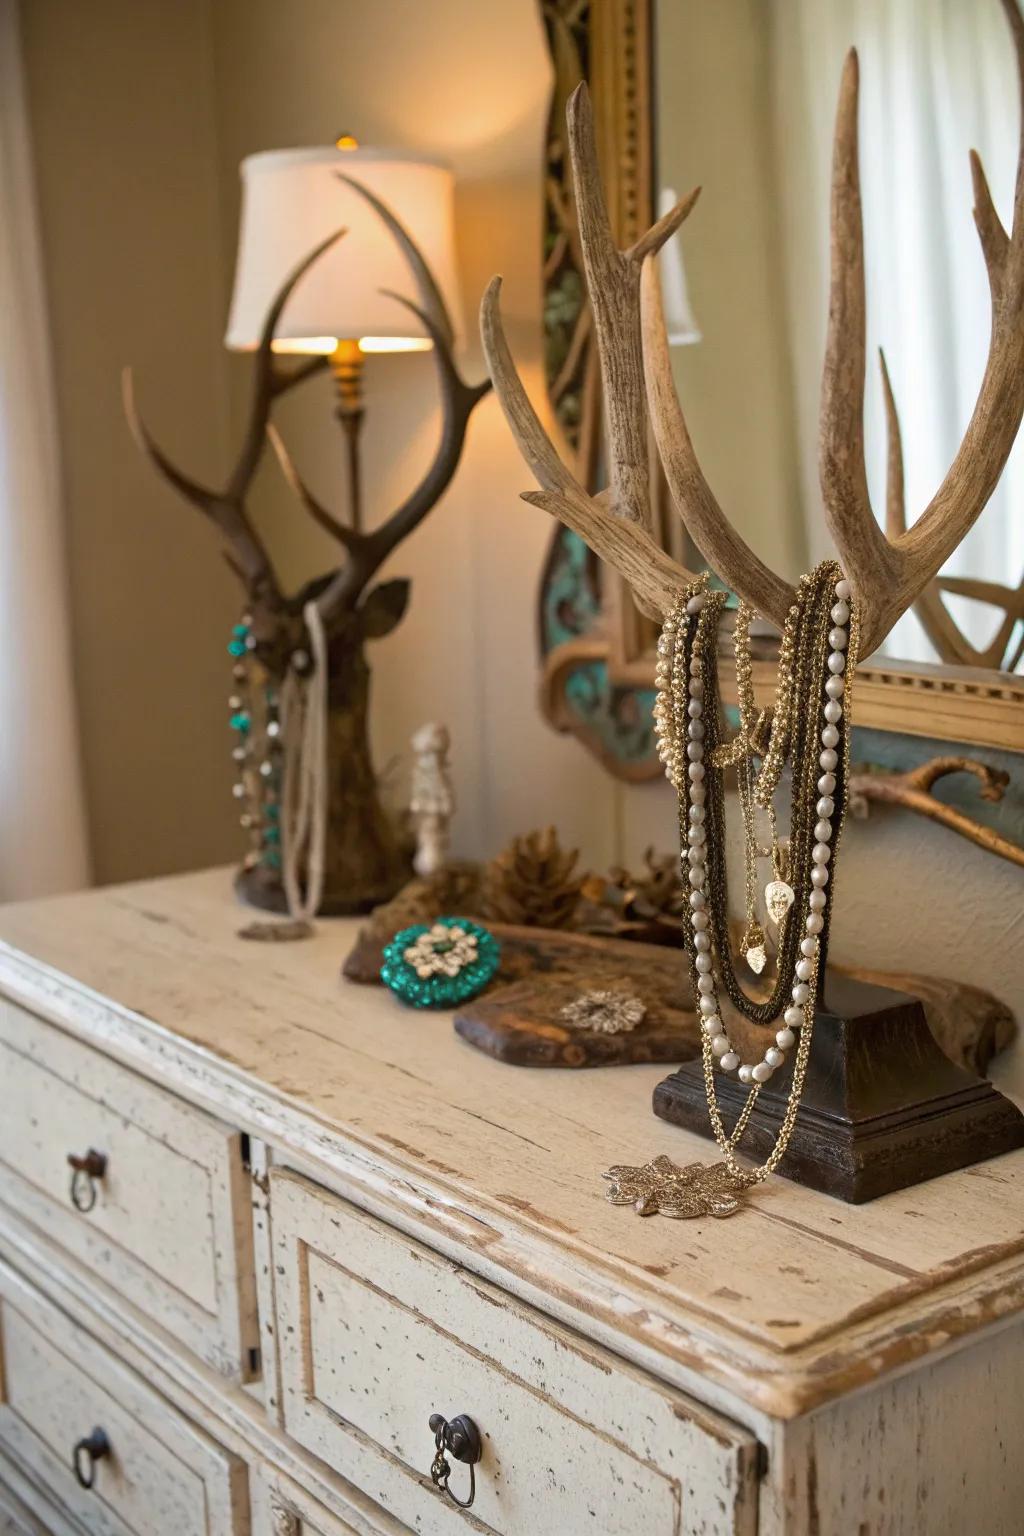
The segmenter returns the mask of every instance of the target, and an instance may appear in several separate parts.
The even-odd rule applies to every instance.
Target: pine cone
[[[545,830],[514,838],[507,848],[484,868],[482,886],[482,910],[486,919],[507,924],[565,930],[572,926],[584,879],[574,873],[579,851],[561,849],[554,827]]]

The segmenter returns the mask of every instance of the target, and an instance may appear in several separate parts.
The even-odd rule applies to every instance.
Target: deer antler
[[[657,444],[678,511],[697,545],[722,578],[759,611],[781,626],[792,599],[792,588],[758,559],[728,522],[701,472],[672,380],[656,274],[650,262],[640,285],[640,266],[685,219],[696,197],[691,194],[626,253],[615,249],[601,192],[588,96],[581,85],[568,103],[569,141],[584,263],[595,326],[608,421],[609,490],[592,497],[562,462],[517,377],[500,321],[498,278],[483,296],[481,327],[490,372],[519,447],[544,490],[524,497],[559,517],[629,581],[643,609],[658,616],[667,611],[690,574],[666,557],[650,536],[642,357],[647,373],[647,399]],[[976,222],[991,285],[992,319],[989,358],[971,420],[944,481],[916,525],[885,536],[875,519],[868,494],[864,452],[865,311],[864,261],[857,136],[858,69],[856,52],[848,54],[841,83],[833,153],[831,224],[831,291],[820,417],[820,475],[827,522],[862,605],[861,654],[875,650],[900,616],[926,588],[981,513],[1005,465],[1024,413],[1024,21],[1016,0],[1001,0],[1013,37],[1020,81],[1022,127],[1012,226],[1008,235],[996,213],[980,162],[972,153]],[[898,443],[890,448],[890,508],[903,493]]]
[[[1024,22],[1016,0],[1001,0],[1014,42],[1021,96],[1022,126],[1011,231],[1006,233],[996,213],[980,159],[972,151],[971,162],[975,201],[974,215],[989,279],[992,313],[988,360],[971,419],[945,478],[923,514],[909,530],[887,540],[875,520],[868,497],[864,459],[863,408],[865,365],[865,308],[863,242],[857,142],[858,72],[856,52],[849,53],[842,77],[833,156],[830,312],[821,405],[820,470],[826,517],[841,559],[862,604],[862,654],[869,655],[932,580],[983,510],[1002,472],[1024,415]]]
[[[442,431],[436,455],[422,479],[403,503],[379,527],[364,533],[346,528],[319,502],[302,479],[276,431],[270,439],[288,481],[316,520],[343,543],[348,557],[317,598],[325,624],[355,606],[370,580],[395,548],[411,534],[444,493],[459,463],[471,412],[492,387],[489,378],[478,385],[466,384],[456,368],[452,354],[453,325],[436,282],[417,245],[391,210],[367,188],[349,176],[339,173],[339,178],[370,203],[395,238],[407,260],[422,302],[418,305],[400,295],[388,293],[418,318],[432,340],[442,405]]]
[[[943,661],[974,667],[997,668],[1004,664],[1007,646],[1017,621],[1024,616],[1024,583],[1014,592],[1000,585],[975,581],[964,582],[954,577],[940,577],[928,582],[914,601],[913,606],[925,632]],[[884,353],[880,348],[879,356],[887,425],[888,460],[887,465],[886,536],[890,542],[898,542],[906,532],[904,474],[900,422]],[[989,645],[983,650],[978,650],[967,640],[942,600],[940,589],[956,592],[1005,608],[1005,616]],[[1009,669],[1015,671],[1016,657]]]
[[[648,402],[654,434],[673,503],[698,549],[712,567],[738,595],[781,628],[785,625],[787,610],[796,597],[792,587],[764,564],[727,520],[703,474],[694,450],[673,379],[657,269],[653,260],[646,262],[641,285],[641,319]]]
[[[281,368],[271,348],[280,316],[295,286],[314,262],[346,232],[340,229],[319,244],[289,275],[268,310],[255,357],[254,379],[247,427],[236,463],[222,489],[211,488],[187,476],[170,461],[152,438],[136,407],[132,369],[126,366],[122,375],[123,404],[127,421],[138,446],[173,487],[208,516],[221,531],[229,547],[229,563],[246,585],[252,598],[273,610],[282,606],[283,596],[268,552],[246,512],[245,499],[263,451],[270,410],[275,398],[326,366],[326,358],[317,355],[290,369]]]
[[[661,550],[651,535],[652,515],[647,426],[639,316],[639,285],[644,258],[681,226],[697,200],[696,190],[675,206],[629,249],[621,252],[614,243],[602,191],[590,99],[585,83],[570,96],[567,112],[569,149],[585,271],[600,364],[608,434],[609,489],[592,496],[566,466],[532,406],[516,370],[499,314],[501,278],[492,279],[481,304],[481,332],[489,371],[507,419],[521,451],[543,490],[523,493],[523,499],[548,511],[576,533],[628,581],[642,610],[659,619],[672,609],[681,589],[694,577]]]

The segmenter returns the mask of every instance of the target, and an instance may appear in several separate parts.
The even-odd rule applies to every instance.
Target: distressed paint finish
[[[162,1126],[177,1112],[247,1131],[253,1141],[242,1216],[255,1227],[265,1380],[244,1391],[202,1362],[141,1296],[126,1307],[118,1275],[97,1268],[53,1228],[4,1214],[0,1293],[51,1351],[70,1329],[92,1380],[123,1405],[126,1380],[153,1402],[140,1377],[159,1383],[158,1416],[132,1410],[133,1423],[165,1444],[184,1433],[249,1467],[255,1536],[274,1536],[273,1504],[298,1520],[298,1536],[399,1535],[403,1529],[571,1533],[539,1496],[550,1466],[569,1488],[631,1470],[645,1492],[629,1519],[601,1492],[619,1531],[662,1528],[665,1485],[678,1478],[680,1530],[730,1529],[715,1496],[724,1460],[747,1468],[756,1440],[768,1452],[756,1507],[734,1503],[735,1529],[767,1536],[1016,1535],[1024,1493],[1018,1384],[1024,1360],[1024,1153],[854,1209],[773,1180],[743,1216],[727,1223],[640,1221],[604,1202],[599,1173],[608,1164],[665,1150],[678,1161],[707,1156],[704,1141],[657,1126],[648,1109],[657,1067],[564,1080],[512,1071],[464,1048],[446,1018],[408,1014],[383,992],[344,986],[336,974],[354,925],[326,923],[308,945],[262,949],[238,943],[227,874],[214,873],[7,909],[0,915],[0,991],[61,1027],[61,1071],[88,1045],[105,1088],[92,1092],[136,1124],[145,1093],[164,1103]],[[442,1505],[425,1475],[431,1450],[427,1414],[469,1412],[490,1435],[478,1510],[462,1517]],[[9,1041],[12,1017],[35,1043],[56,1032],[7,1009],[0,1036]],[[537,1489],[523,1479],[538,1443],[548,1449]],[[25,1333],[15,1340],[15,1384],[25,1383]]]
[[[251,1480],[252,1536],[365,1536],[367,1528],[363,1523],[355,1524],[330,1512],[298,1484],[269,1465],[255,1469]],[[380,1524],[372,1529],[381,1536],[402,1536],[407,1528],[399,1525],[382,1511]]]
[[[756,1527],[756,1443],[748,1433],[518,1305],[483,1282],[293,1174],[271,1174],[285,1426],[297,1439],[370,1491],[399,1518],[432,1536],[459,1529],[461,1516],[426,1477],[435,1446],[427,1423],[431,1413],[467,1413],[477,1422],[486,1449],[477,1471],[474,1514],[488,1531],[560,1536],[601,1528],[602,1536],[630,1536],[640,1518],[653,1536],[750,1536]],[[465,1496],[466,1470],[454,1465],[453,1484]]]
[[[249,1526],[245,1465],[180,1417],[170,1413],[160,1397],[60,1313],[38,1300],[27,1312],[4,1296],[0,1303],[0,1335],[3,1345],[4,1377],[0,1416],[0,1433],[8,1451],[96,1536],[246,1536]],[[94,1490],[81,1490],[70,1470],[71,1448],[97,1424],[107,1431],[112,1454],[96,1465]]]
[[[0,925],[0,987],[106,1051],[288,1152],[361,1204],[650,1368],[716,1404],[742,1403],[775,1417],[793,1417],[1024,1309],[1024,1152],[852,1209],[778,1180],[760,1192],[748,1216],[724,1224],[640,1222],[605,1201],[601,1169],[666,1151],[678,1162],[708,1158],[704,1139],[657,1125],[648,1106],[659,1068],[592,1074],[569,1089],[555,1074],[514,1072],[462,1046],[445,1015],[410,1014],[387,993],[342,985],[337,966],[353,942],[353,923],[322,923],[314,940],[295,946],[244,946],[225,871],[213,872],[6,908]]]
[[[901,1376],[866,1393],[845,1398],[789,1425],[779,1440],[775,1470],[762,1512],[762,1529],[792,1536],[1019,1536],[1024,1526],[1024,1485],[1019,1450],[1024,1424],[1020,1383],[1024,1377],[1024,1329],[1005,1329],[927,1369]]]
[[[0,1078],[5,1082],[5,1105],[0,1120],[0,1161],[4,1174],[1,1198],[101,1274],[157,1321],[169,1327],[226,1375],[239,1378],[248,1372],[248,1349],[257,1342],[247,1182],[241,1167],[238,1133],[185,1104],[5,1000],[0,1000]],[[68,1152],[83,1153],[91,1147],[107,1154],[108,1164],[92,1211],[81,1213],[70,1204]]]

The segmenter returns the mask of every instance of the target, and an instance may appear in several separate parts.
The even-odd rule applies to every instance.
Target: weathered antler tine
[[[272,423],[267,423],[266,433],[281,469],[288,484],[302,504],[322,529],[347,549],[355,547],[360,541],[360,534],[340,522],[316,497],[300,474],[280,434]]]
[[[318,599],[325,619],[356,597],[394,549],[411,534],[444,493],[459,463],[470,417],[476,405],[492,389],[489,377],[476,386],[465,383],[455,366],[450,343],[436,316],[399,294],[387,294],[415,314],[431,337],[442,406],[442,428],[438,449],[425,475],[403,503],[382,523],[350,547],[350,558]]]
[[[625,259],[639,266],[643,264],[648,256],[652,256],[659,252],[664,244],[679,230],[697,203],[702,189],[698,186],[660,217],[624,254]]]
[[[590,97],[584,82],[570,96],[567,111],[567,129],[576,208],[588,295],[594,321],[607,426],[607,456],[612,512],[651,529],[653,516],[647,424],[638,307],[641,256],[621,252],[615,244],[604,199]]]
[[[137,407],[133,371],[131,365],[125,365],[121,374],[123,411],[132,436],[138,448],[154,465],[162,476],[185,498],[205,512],[210,513],[212,504],[218,499],[219,492],[187,476],[170,461],[154,440],[142,419]]]
[[[490,376],[508,423],[522,455],[536,479],[547,491],[573,493],[586,500],[587,492],[565,465],[532,405],[520,379],[505,336],[500,309],[501,276],[494,276],[488,286],[481,301],[480,320],[482,342]]]
[[[139,448],[177,492],[206,514],[220,530],[232,549],[232,567],[241,573],[251,592],[279,595],[279,589],[269,554],[248,518],[241,504],[183,474],[167,457],[150,435],[137,408],[131,367],[126,367],[122,374],[123,405],[128,425]]]
[[[795,596],[793,589],[758,558],[724,515],[699,466],[674,383],[656,263],[653,258],[645,261],[641,286],[641,323],[648,404],[655,438],[673,502],[690,535],[710,566],[747,602],[781,628]]]
[[[980,156],[972,149],[969,156],[975,204],[973,214],[986,265],[993,299],[998,298],[1003,268],[1009,247],[1009,238],[996,211]]]
[[[859,66],[856,51],[851,49],[843,67],[833,149],[831,205],[831,285],[820,416],[819,471],[826,518],[841,560],[862,604],[862,654],[869,654],[891,626],[891,620],[880,629],[878,604],[898,586],[897,562],[872,512],[866,477],[863,416],[866,355],[866,314],[864,257],[858,147]]]
[[[1024,582],[1014,590],[999,583],[982,581],[975,578],[939,575],[934,584],[943,592],[982,603],[1003,611],[1003,616],[996,630],[984,648],[967,647],[970,652],[970,665],[1015,671],[1020,655],[1019,647],[1015,659],[1009,665],[1007,648],[1016,625],[1024,619]],[[1020,643],[1024,647],[1024,636]]]
[[[454,329],[445,302],[432,273],[417,246],[403,225],[387,205],[378,198],[371,190],[354,178],[343,172],[336,172],[337,179],[348,185],[372,207],[393,235],[408,263],[420,295],[422,309],[432,316],[435,326],[449,347],[454,344]]]
[[[565,493],[538,491],[521,493],[523,500],[548,512],[581,537],[591,550],[621,575],[630,587],[638,607],[649,617],[659,623],[672,611],[684,587],[694,580],[694,575],[667,555],[642,525],[615,516],[584,495],[571,491]]]
[[[225,493],[229,498],[242,499],[262,456],[269,413],[274,397],[327,364],[326,357],[315,357],[294,371],[284,373],[278,368],[272,346],[281,315],[296,285],[315,262],[347,232],[340,228],[324,239],[293,268],[278,291],[266,314],[255,356],[248,423],[239,457],[229,479]]]
[[[477,404],[493,388],[489,377],[475,385],[470,385],[461,377],[454,363],[451,343],[442,327],[431,313],[398,293],[388,292],[387,296],[403,305],[421,321],[431,338],[442,407],[442,430],[436,454],[423,478],[406,499],[373,533],[372,538],[387,553],[412,532],[448,486],[460,457],[470,415]]]
[[[928,585],[980,515],[1000,477],[1024,416],[1024,21],[1016,0],[1001,0],[1014,42],[1017,64],[1022,126],[1011,231],[1008,237],[997,216],[978,156],[972,156],[976,222],[990,281],[992,317],[988,359],[973,412],[956,455],[940,487],[919,520],[895,543],[896,566],[887,568],[885,585],[879,584],[877,598],[870,600],[865,651],[878,644],[898,617]]]
[[[884,350],[879,348],[879,358],[887,431],[886,533],[889,541],[896,542],[906,530],[905,482],[901,427],[893,389]],[[943,602],[939,592],[933,583],[929,583],[919,593],[913,605],[923,628],[942,660],[965,665],[975,664],[978,658]]]
[[[906,531],[905,480],[901,430],[898,411],[884,350],[879,347],[879,360],[887,429],[886,534],[890,541],[895,541]]]
[[[694,576],[669,558],[639,524],[612,514],[609,491],[592,497],[564,465],[531,404],[514,365],[501,322],[500,299],[501,278],[494,277],[485,292],[481,306],[481,334],[490,374],[507,420],[523,456],[544,491],[523,493],[523,499],[561,520],[628,582],[643,612],[659,620],[671,610],[684,587]]]

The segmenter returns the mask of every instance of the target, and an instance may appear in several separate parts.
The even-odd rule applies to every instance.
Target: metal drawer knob
[[[83,1489],[92,1489],[95,1478],[95,1464],[109,1455],[111,1450],[109,1439],[102,1428],[94,1427],[90,1434],[76,1443],[72,1452],[72,1466],[76,1479]]]
[[[473,1504],[475,1496],[475,1464],[481,1460],[482,1446],[478,1429],[472,1419],[465,1415],[460,1415],[448,1422],[441,1414],[432,1414],[429,1420],[429,1426],[435,1437],[435,1455],[430,1469],[432,1482],[460,1508],[468,1508]],[[447,1459],[446,1452],[469,1468],[469,1496],[463,1501],[450,1489],[449,1480],[452,1468]]]
[[[90,1148],[85,1156],[69,1153],[66,1160],[72,1171],[70,1186],[70,1199],[75,1208],[82,1212],[89,1212],[96,1203],[97,1193],[97,1181],[104,1177],[107,1165],[107,1155]]]

